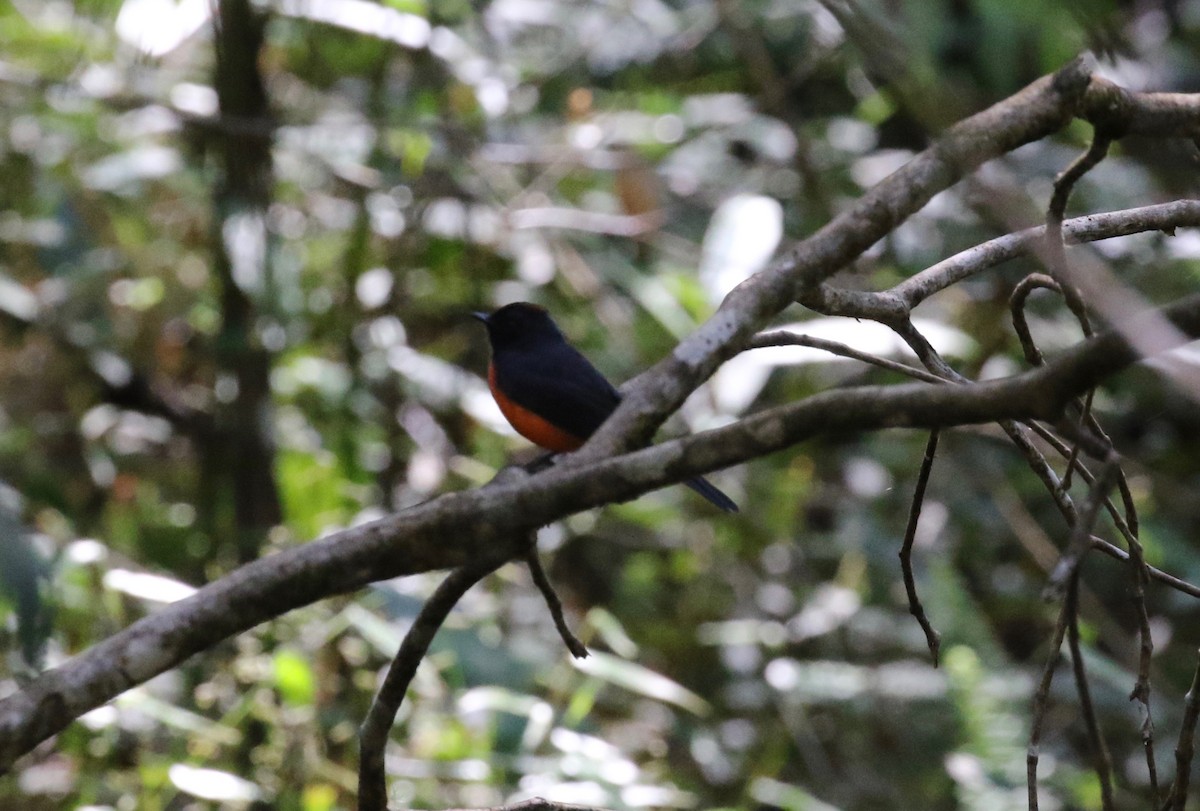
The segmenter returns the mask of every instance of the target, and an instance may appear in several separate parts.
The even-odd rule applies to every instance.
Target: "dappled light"
[[[1200,792],[1197,521],[1200,381],[1199,17],[1189,3],[795,2],[495,0],[486,4],[420,0],[12,0],[0,12],[0,809],[565,809],[1044,809],[1192,809]],[[523,301],[546,322],[507,345],[492,332],[497,310]]]

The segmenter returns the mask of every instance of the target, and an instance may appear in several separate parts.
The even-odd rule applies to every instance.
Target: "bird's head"
[[[525,302],[517,302],[505,306],[490,314],[479,312],[472,313],[473,317],[484,323],[487,328],[490,342],[494,348],[510,348],[522,345],[550,341],[564,341],[563,336],[545,309],[537,305]]]

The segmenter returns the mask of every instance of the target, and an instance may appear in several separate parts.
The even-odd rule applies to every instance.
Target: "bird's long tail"
[[[699,494],[722,511],[730,513],[738,513],[738,507],[734,501],[718,488],[702,477],[695,477],[684,482],[684,484]]]

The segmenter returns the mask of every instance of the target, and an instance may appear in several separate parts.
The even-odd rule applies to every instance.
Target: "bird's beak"
[[[489,314],[485,312],[476,311],[471,313],[472,317],[486,324],[488,323],[489,318]]]

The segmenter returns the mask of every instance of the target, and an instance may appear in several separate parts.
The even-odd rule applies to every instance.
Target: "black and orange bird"
[[[517,432],[535,444],[549,451],[560,453],[577,450],[615,410],[621,399],[619,392],[582,354],[569,344],[545,309],[529,303],[517,302],[503,307],[490,314],[478,312],[472,315],[485,324],[492,352],[488,370],[489,387],[502,413]],[[737,506],[728,496],[701,476],[683,482],[724,512],[737,512]]]

